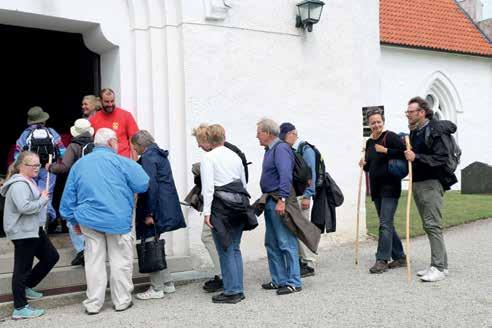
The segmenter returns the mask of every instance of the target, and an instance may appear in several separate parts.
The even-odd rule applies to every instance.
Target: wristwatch
[[[285,203],[286,202],[286,198],[285,197],[281,197],[280,200]]]

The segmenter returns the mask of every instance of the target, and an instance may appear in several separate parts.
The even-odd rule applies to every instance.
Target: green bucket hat
[[[27,124],[29,125],[46,122],[49,118],[50,117],[48,113],[44,112],[42,108],[38,106],[33,106],[35,107],[30,108],[27,114],[28,118],[27,119]]]

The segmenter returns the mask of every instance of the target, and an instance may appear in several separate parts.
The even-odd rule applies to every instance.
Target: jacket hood
[[[168,150],[164,150],[158,147],[159,146],[155,143],[149,145],[145,151],[145,153],[153,154],[152,153],[158,154],[166,158],[168,157],[169,152]]]
[[[434,132],[438,134],[452,134],[456,132],[457,128],[457,127],[453,122],[446,120],[431,120],[430,123],[431,126],[433,131]]]
[[[31,189],[31,185],[29,182],[25,177],[20,174],[14,174],[11,178],[7,180],[1,188],[0,190],[0,194],[5,197],[10,186],[17,182],[21,181],[27,183],[30,187]]]

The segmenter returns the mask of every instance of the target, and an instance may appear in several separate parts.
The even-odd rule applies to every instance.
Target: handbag
[[[402,179],[408,175],[408,166],[407,161],[399,159],[389,159],[388,162],[388,172],[392,175],[400,179]],[[386,138],[388,133],[387,131],[385,135],[383,138],[382,143],[384,147],[388,148],[386,144]]]
[[[154,224],[155,237],[154,239],[146,242],[144,236],[141,240],[141,243],[136,245],[137,253],[138,257],[139,271],[141,273],[150,273],[160,271],[166,269],[167,265],[165,251],[165,239],[159,239],[159,236],[156,231],[155,225]]]

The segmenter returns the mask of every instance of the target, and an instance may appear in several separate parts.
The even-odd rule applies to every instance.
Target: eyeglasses
[[[39,164],[29,164],[23,163],[23,165],[30,167],[37,168],[39,168],[43,165]]]
[[[408,115],[413,113],[416,112],[420,111],[422,109],[415,109],[417,110],[412,110],[408,111],[410,110],[404,111],[404,114]]]

